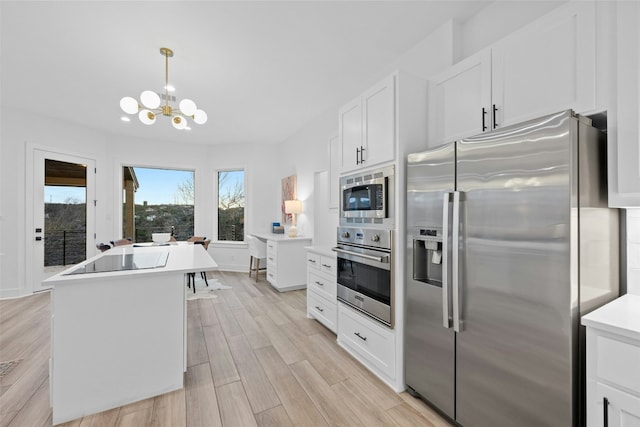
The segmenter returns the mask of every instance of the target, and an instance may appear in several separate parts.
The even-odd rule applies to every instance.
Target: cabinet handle
[[[494,103],[493,105],[493,129],[495,129],[498,125],[496,121],[496,113],[498,109]]]
[[[487,130],[487,125],[486,127],[485,119],[487,112],[485,108],[483,106],[482,111],[482,130],[483,132]]]
[[[326,268],[331,268],[331,265],[323,264],[321,265]]]
[[[315,283],[321,286],[325,286],[324,285],[322,282],[317,281]]]
[[[367,339],[367,337],[362,336],[359,332],[355,332],[354,335],[355,335],[364,341],[368,340]]]
[[[308,261],[315,264],[317,262],[315,260],[311,259],[308,260]]]
[[[603,427],[608,427],[608,408],[609,402],[607,397],[603,397]]]
[[[356,148],[356,165],[360,164],[360,149],[358,148]]]
[[[361,146],[360,149],[360,163],[363,164],[365,160],[364,161],[364,156],[365,148]]]
[[[324,310],[318,306],[315,306],[315,307],[318,311],[323,312]]]

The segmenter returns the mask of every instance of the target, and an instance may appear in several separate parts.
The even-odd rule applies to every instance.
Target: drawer
[[[316,269],[320,270],[321,259],[321,255],[309,252],[307,254],[307,266],[310,268]]]
[[[336,263],[337,265],[336,257],[321,256],[320,263],[320,267],[321,271],[330,275],[336,280]]]
[[[597,376],[599,380],[604,380],[611,383],[625,388],[640,393],[640,360],[640,346],[635,345],[613,339],[603,336],[597,336]]]
[[[375,372],[381,373],[391,379],[395,379],[395,338],[392,331],[378,324],[373,320],[366,317],[344,305],[339,303],[338,306],[338,321],[340,326],[338,336],[338,342],[354,352],[365,365]]]
[[[308,290],[307,295],[307,308],[309,316],[313,317],[333,332],[336,333],[337,317],[337,305],[336,301],[330,301],[315,292],[311,290]]]
[[[277,248],[278,250],[277,243],[276,243],[272,241],[267,241],[266,248],[267,259],[272,261],[275,262],[277,258]]]
[[[308,282],[307,284],[308,288],[316,292],[326,298],[330,300],[336,301],[337,295],[335,278],[330,279],[326,274],[322,274],[312,270],[308,271]]]

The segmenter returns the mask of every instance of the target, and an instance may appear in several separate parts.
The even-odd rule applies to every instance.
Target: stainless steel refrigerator
[[[619,291],[619,211],[607,208],[606,149],[605,135],[591,126],[589,120],[566,111],[514,126],[472,137],[420,153],[410,154],[407,159],[407,208],[405,364],[408,391],[422,398],[465,427],[534,426],[575,426],[581,424],[584,352],[579,316],[616,297]]]

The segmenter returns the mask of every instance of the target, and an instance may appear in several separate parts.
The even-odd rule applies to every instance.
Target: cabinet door
[[[433,96],[431,97],[432,125],[435,129],[435,140],[429,142],[429,146],[433,147],[448,142],[478,134],[489,128],[490,124],[490,116],[489,107],[491,103],[490,96],[491,74],[491,62],[490,51],[485,51],[466,59],[439,76],[433,81],[431,89]]]
[[[391,75],[374,86],[362,95],[362,106],[363,136],[365,153],[362,156],[363,162],[363,166],[371,166],[380,163],[394,160],[395,148],[395,76]]]
[[[588,402],[597,406],[598,410],[594,412],[598,415],[595,420],[589,418],[588,423],[589,427],[601,426],[618,427],[640,427],[640,398],[612,387],[597,382],[596,402]],[[606,414],[604,409],[606,404]]]
[[[640,2],[617,2],[617,81],[618,85],[617,96],[617,143],[610,144],[609,159],[609,206],[636,207],[640,206]]]
[[[344,172],[356,169],[360,166],[360,151],[363,145],[362,130],[362,119],[361,98],[359,97],[339,110],[339,137],[341,145],[341,170]]]
[[[572,109],[579,113],[592,111],[595,107],[595,41],[594,2],[571,2],[562,7],[519,32],[509,37],[492,48],[492,104],[497,107],[495,126],[502,127],[566,109]]]

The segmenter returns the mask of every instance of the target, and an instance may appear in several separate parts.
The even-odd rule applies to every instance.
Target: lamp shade
[[[285,213],[290,214],[297,214],[302,213],[302,202],[299,200],[286,200],[285,203]]]

